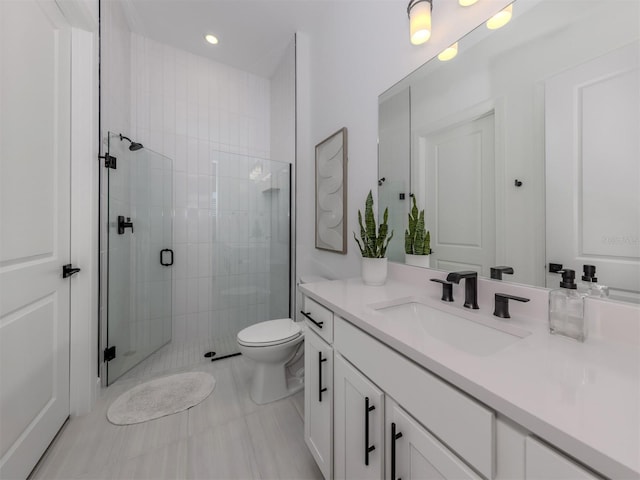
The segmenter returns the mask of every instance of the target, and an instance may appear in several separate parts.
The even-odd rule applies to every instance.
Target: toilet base
[[[257,363],[254,372],[250,392],[250,397],[255,403],[260,405],[272,402],[289,396],[303,389],[304,385],[304,379],[296,377],[287,377],[286,372],[286,367],[281,364]]]

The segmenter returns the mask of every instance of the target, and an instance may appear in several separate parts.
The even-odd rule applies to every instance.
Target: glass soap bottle
[[[607,298],[609,295],[609,287],[599,284],[596,275],[596,267],[593,265],[583,265],[583,273],[580,291],[588,296],[600,298]]]
[[[549,323],[550,333],[566,336],[577,340],[583,343],[587,336],[587,326],[584,320],[584,301],[585,293],[578,292],[575,280],[575,271],[570,269],[561,270],[562,278],[559,289],[552,290],[549,295]]]

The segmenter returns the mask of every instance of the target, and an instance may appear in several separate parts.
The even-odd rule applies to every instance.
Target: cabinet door
[[[417,479],[425,480],[438,479],[481,479],[470,468],[388,397],[386,397],[385,420],[387,444],[386,451],[387,478],[394,480],[400,479],[404,480]]]
[[[305,441],[326,480],[332,478],[333,398],[333,349],[316,334],[307,329],[305,336]]]
[[[596,480],[599,478],[554,450],[546,446],[532,437],[527,437],[525,443],[526,456],[525,467],[526,480],[562,480],[566,479],[579,480]]]
[[[339,479],[383,479],[384,435],[384,394],[379,389],[342,357],[336,353],[334,371],[334,478]]]

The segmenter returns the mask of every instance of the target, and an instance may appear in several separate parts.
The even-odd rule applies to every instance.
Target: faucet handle
[[[491,279],[502,280],[502,275],[505,274],[514,274],[514,270],[512,267],[508,266],[498,266],[494,267],[490,267],[490,277]]]
[[[453,284],[447,281],[436,278],[431,278],[430,281],[442,284],[442,295],[441,300],[448,302],[453,302],[454,300],[452,292],[453,292]]]
[[[500,318],[511,318],[509,312],[509,300],[513,300],[526,303],[530,301],[530,299],[526,298],[503,293],[495,293],[495,306],[493,315]]]

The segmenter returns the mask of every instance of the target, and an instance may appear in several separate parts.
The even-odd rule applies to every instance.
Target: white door
[[[584,264],[595,264],[599,282],[619,291],[621,295],[640,295],[640,156],[640,144],[637,136],[640,131],[640,81],[638,66],[639,53],[638,42],[563,72],[547,80],[545,88],[546,140],[546,262],[559,263],[580,273]],[[559,280],[558,275],[548,275],[548,287],[557,287]]]
[[[384,479],[384,393],[340,356],[336,354],[334,366],[334,478],[350,480],[363,479]]]
[[[446,447],[442,444],[394,402],[387,398],[385,409],[385,416],[387,443],[386,460],[387,478],[408,480],[481,479],[476,473]]]
[[[333,444],[333,349],[318,336],[308,328],[305,337],[305,433],[305,441],[326,480],[333,478],[332,472],[333,460],[332,456]]]
[[[0,4],[0,479],[26,478],[69,415],[69,322],[70,280],[62,278],[62,266],[70,261],[70,31],[54,1],[2,0]]]
[[[495,265],[496,249],[495,155],[494,112],[425,136],[419,139],[418,181],[423,183],[412,190],[419,195],[417,199],[418,206],[425,209],[425,223],[431,234],[431,267],[448,271],[463,270],[474,270],[482,275],[489,276],[489,269]]]

